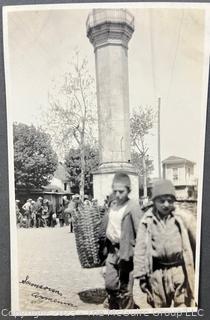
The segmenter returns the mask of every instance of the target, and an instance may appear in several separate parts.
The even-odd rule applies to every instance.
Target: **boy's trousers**
[[[106,261],[105,284],[106,290],[108,294],[108,299],[109,309],[134,309],[133,292],[133,258],[129,261],[119,260],[119,247],[114,246],[112,252],[108,254]]]
[[[186,279],[185,272],[183,266],[179,265],[180,266],[175,266],[167,268],[160,268],[155,270],[151,275],[149,282],[151,295],[148,295],[148,301],[152,306],[156,308],[167,307],[183,307],[187,306],[186,296],[187,298],[186,289]],[[152,301],[151,299],[152,296]]]

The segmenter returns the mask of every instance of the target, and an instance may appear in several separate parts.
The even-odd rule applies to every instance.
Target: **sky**
[[[173,155],[186,158],[199,164],[200,158],[200,148],[202,141],[202,129],[205,124],[202,117],[206,107],[202,104],[203,88],[208,84],[203,82],[203,74],[207,66],[204,66],[204,52],[205,18],[204,10],[196,9],[165,9],[131,8],[130,12],[135,16],[135,30],[129,44],[128,58],[129,72],[129,88],[130,112],[139,106],[151,106],[156,112],[158,97],[161,98],[161,160]],[[52,81],[56,81],[68,68],[74,50],[78,48],[82,56],[87,56],[91,72],[95,77],[95,64],[93,47],[86,36],[86,20],[90,9],[40,10],[31,11],[8,12],[8,23],[9,71],[11,94],[10,99],[13,121],[39,125],[40,117],[42,110],[48,110],[48,94],[52,86]],[[157,126],[155,126],[152,133],[147,139],[150,157],[154,160],[155,169],[153,175],[157,175]]]

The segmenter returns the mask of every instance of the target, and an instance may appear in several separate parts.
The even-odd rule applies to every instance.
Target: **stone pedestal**
[[[117,171],[127,172],[131,178],[132,184],[132,190],[131,197],[138,199],[139,194],[138,181],[138,177],[135,169],[130,163],[130,142],[129,113],[129,96],[128,73],[128,43],[134,30],[134,21],[133,17],[127,10],[121,9],[95,9],[89,15],[87,21],[87,36],[94,47],[96,71],[97,91],[97,97],[99,128],[100,165],[99,170],[94,173],[93,183],[94,197],[102,202],[111,191],[112,178]]]
[[[94,172],[93,177],[94,198],[98,200],[99,204],[103,204],[104,200],[108,194],[109,195],[112,191],[112,184],[113,178],[115,173],[121,171],[128,174],[130,178],[131,182],[131,191],[129,195],[130,198],[138,201],[139,189],[139,181],[138,176],[132,166],[128,166],[124,165],[120,166],[119,165],[117,166],[112,163],[110,163],[110,167],[101,165],[98,170]]]

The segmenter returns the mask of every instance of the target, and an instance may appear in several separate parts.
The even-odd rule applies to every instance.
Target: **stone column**
[[[138,199],[138,177],[136,171],[130,163],[130,139],[129,116],[129,95],[128,72],[128,43],[131,38],[134,31],[134,18],[126,9],[94,9],[89,15],[87,21],[87,36],[94,47],[96,71],[98,113],[99,125],[100,166],[93,176],[93,180],[94,198],[98,199],[100,204],[111,191],[111,183],[115,172],[120,171],[127,172],[131,178],[132,186],[131,197]]]

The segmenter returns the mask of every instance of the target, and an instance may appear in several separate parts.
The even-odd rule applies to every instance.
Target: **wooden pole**
[[[147,174],[146,161],[146,157],[144,153],[143,155],[143,159],[142,157],[143,163],[143,194],[144,198],[147,198]]]

